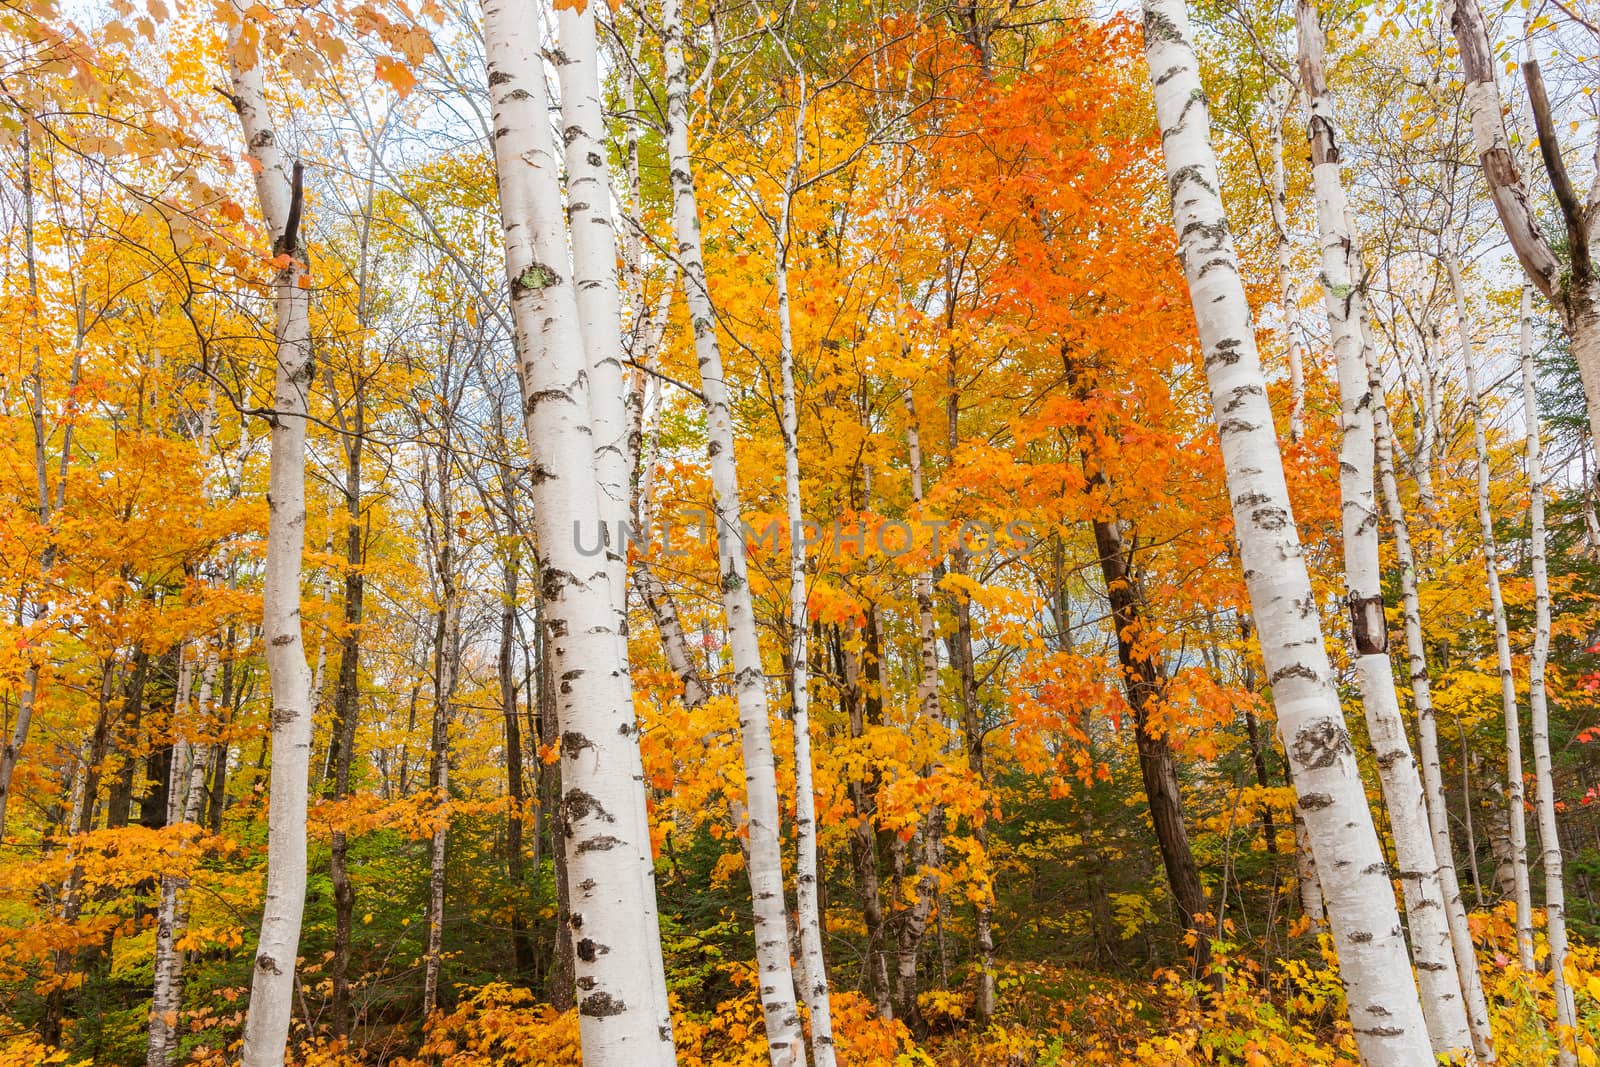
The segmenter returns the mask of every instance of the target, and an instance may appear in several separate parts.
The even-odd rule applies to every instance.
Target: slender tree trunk
[[[108,796],[106,826],[111,829],[124,827],[130,821],[137,766],[136,753],[143,711],[144,691],[148,680],[150,659],[148,650],[141,641],[134,652],[132,672],[123,690],[119,722],[118,748],[122,755],[122,764]]]
[[[53,516],[63,509],[71,454],[71,422],[67,424],[60,457],[58,482],[54,503],[50,492],[47,417],[44,402],[44,362],[43,339],[46,334],[39,312],[41,307],[35,239],[35,224],[30,130],[25,118],[20,137],[24,256],[30,307],[34,318],[33,365],[28,379],[29,411],[32,435],[36,497],[36,522],[42,530],[53,530]],[[29,650],[17,699],[17,713],[10,736],[0,752],[0,842],[4,839],[5,819],[16,765],[27,739],[43,673],[44,656],[42,648]],[[46,585],[58,551],[52,535],[42,550],[38,561],[41,586]],[[48,613],[48,602],[40,595],[32,603],[35,622]],[[74,358],[73,377],[75,386],[79,362]]]
[[[1142,643],[1143,622],[1138,591],[1118,520],[1095,519],[1092,524],[1102,575],[1106,583],[1124,690],[1134,712],[1138,760],[1151,818],[1169,885],[1187,931],[1195,937],[1194,960],[1196,973],[1205,977],[1211,958],[1210,908],[1186,830],[1175,759],[1168,738],[1151,730],[1150,711],[1163,700],[1164,682],[1160,665]]]
[[[917,1005],[919,952],[940,894],[940,871],[943,865],[946,815],[941,805],[931,804],[924,813],[916,838],[919,856],[913,903],[901,908],[897,932],[897,1002],[894,1013],[919,1037],[926,1036],[927,1026]],[[917,717],[925,723],[943,725],[943,715],[939,697],[937,641],[933,604],[934,585],[931,570],[925,567],[912,577],[918,629]],[[923,457],[913,395],[909,389],[905,395],[907,418],[907,447],[912,505],[919,509],[924,497]],[[897,879],[904,864],[905,843],[894,841]]]
[[[620,298],[616,273],[617,249],[611,214],[611,198],[596,35],[596,4],[557,4],[556,17],[560,48],[555,57],[561,92],[561,110],[577,312],[590,378],[589,400],[599,501],[598,522],[604,526],[603,548],[621,668],[626,676],[629,660],[627,610],[627,548],[622,534],[631,514],[631,424],[625,399]],[[633,816],[648,949],[652,1002],[649,1008],[661,1029],[669,1033],[672,1025],[656,911],[655,870],[637,720],[620,743],[627,746],[636,783]]]
[[[363,570],[364,554],[361,525],[362,459],[364,424],[364,400],[357,388],[353,433],[344,444],[346,463],[344,493],[346,514],[343,613],[331,740],[332,786],[328,796],[336,802],[350,797],[355,740],[360,710],[359,671],[365,583]],[[330,967],[332,986],[331,1025],[335,1036],[347,1036],[353,1023],[349,974],[354,920],[355,892],[348,871],[348,837],[341,824],[331,834],[330,871],[335,909],[334,947]]]
[[[689,82],[685,64],[686,30],[678,0],[666,0],[662,17],[665,40],[669,164],[673,203],[673,225],[707,412],[708,450],[712,476],[721,591],[733,656],[745,776],[750,878],[762,1009],[772,1067],[803,1067],[807,1059],[790,956],[779,824],[780,812],[765,684],[748,575],[728,391],[705,269],[689,139]]]
[[[1313,593],[1293,517],[1248,306],[1222,200],[1208,114],[1186,8],[1181,0],[1144,0],[1144,33],[1181,257],[1198,325],[1246,581],[1290,770],[1317,860],[1357,1044],[1369,1067],[1426,1064],[1432,1053],[1388,874],[1325,653]]]
[[[248,16],[235,0],[236,21],[229,27],[233,98],[252,163],[260,208],[274,242],[273,252],[290,257],[274,278],[276,371],[271,428],[268,537],[263,590],[263,632],[271,693],[271,771],[266,892],[244,1036],[243,1067],[277,1067],[283,1062],[294,998],[295,970],[307,881],[306,818],[312,727],[312,693],[300,622],[300,588],[306,512],[304,478],[308,395],[312,377],[309,302],[304,265],[298,257],[298,227],[301,207],[299,165],[292,176],[268,111],[261,59],[246,69],[238,37]]]
[[[423,491],[426,499],[436,490],[437,500],[424,499],[439,601],[434,637],[433,710],[431,723],[429,783],[435,799],[437,821],[431,841],[429,891],[422,1011],[424,1018],[431,1018],[437,1008],[443,957],[443,929],[445,920],[447,843],[449,820],[449,726],[458,675],[460,598],[454,530],[456,523],[451,489],[453,464],[450,397],[450,384],[447,376],[443,390],[446,397],[445,428],[437,462],[435,485],[431,490],[427,461],[423,467]]]
[[[957,694],[967,763],[982,790],[987,788],[985,756],[985,730],[981,715],[972,637],[971,602],[965,594],[959,592],[952,597],[956,628],[947,638],[951,661],[957,676]],[[975,996],[974,1011],[978,1019],[987,1022],[994,1015],[997,994],[992,923],[992,888],[986,888],[975,904],[974,932],[979,961],[978,989]],[[948,351],[946,390],[946,447],[952,463],[959,447],[959,400],[956,351],[952,346]],[[949,568],[954,575],[968,574],[968,554],[958,535],[950,553]],[[973,835],[987,860],[989,838],[987,820],[983,818],[973,829]],[[954,315],[955,295],[952,291],[950,315]]]
[[[1400,497],[1393,457],[1392,431],[1382,385],[1368,346],[1369,382],[1376,438],[1376,460],[1386,509],[1393,532],[1403,598],[1407,655],[1413,703],[1417,718],[1418,747],[1430,829],[1439,870],[1446,915],[1476,1055],[1484,1064],[1495,1060],[1492,1030],[1475,949],[1455,865],[1426,651],[1422,627],[1417,571],[1407,517]]]
[[[633,707],[607,571],[581,552],[573,531],[603,513],[593,448],[589,378],[575,289],[568,267],[558,165],[549,123],[539,20],[506,0],[486,0],[483,7],[489,84],[494,114],[494,144],[512,309],[517,335],[531,463],[533,523],[539,555],[543,624],[561,736],[563,834],[581,1041],[586,1064],[593,1067],[671,1062],[672,1038],[652,1009],[655,936],[644,919],[655,911],[641,873]]]
[[[1454,256],[1447,256],[1446,265],[1456,308],[1458,329],[1467,387],[1467,402],[1472,414],[1477,475],[1479,525],[1484,554],[1486,583],[1495,630],[1496,653],[1506,737],[1507,789],[1506,805],[1519,957],[1524,970],[1532,972],[1534,965],[1534,944],[1527,854],[1524,787],[1519,716],[1507,622],[1499,577],[1499,559],[1490,500],[1491,475],[1486,429],[1479,386],[1476,354],[1459,266]]]
[[[190,880],[185,872],[163,874],[153,970],[154,978],[146,1056],[147,1067],[169,1067],[178,1051],[179,1035],[177,1024],[183,996],[184,951],[176,946],[187,926],[188,904],[185,893]],[[173,747],[172,778],[175,784],[169,804],[169,825],[178,826],[185,836],[196,830],[204,792],[207,745],[199,740],[210,731],[215,717],[211,700],[218,664],[217,653],[207,651],[196,710],[188,723],[174,723],[179,736]],[[180,846],[179,857],[187,860],[188,848]]]
[[[1321,933],[1327,922],[1324,897],[1308,829],[1302,814],[1297,806],[1294,815],[1295,852],[1297,875],[1302,911],[1314,932]]]
[[[1299,330],[1299,305],[1293,269],[1292,243],[1288,229],[1283,134],[1284,121],[1288,109],[1276,85],[1269,96],[1267,105],[1272,113],[1270,136],[1272,187],[1271,206],[1275,232],[1279,301],[1284,326],[1287,363],[1290,379],[1291,400],[1289,418],[1289,437],[1297,442],[1303,434],[1305,395],[1303,350]],[[1284,96],[1292,96],[1291,88]]]
[[[1301,83],[1308,100],[1313,183],[1321,241],[1321,275],[1338,377],[1342,413],[1339,461],[1344,567],[1355,665],[1399,867],[1412,950],[1422,991],[1422,1004],[1435,1054],[1449,1056],[1474,1045],[1449,929],[1440,872],[1442,862],[1435,849],[1420,776],[1401,715],[1386,631],[1374,469],[1373,404],[1362,325],[1365,312],[1365,280],[1359,245],[1349,222],[1349,207],[1340,172],[1341,151],[1325,69],[1325,40],[1316,0],[1299,0],[1297,14]]]
[[[520,981],[529,982],[533,977],[534,959],[523,902],[528,889],[524,872],[524,824],[526,801],[523,765],[523,745],[514,658],[516,627],[516,610],[521,562],[520,540],[513,537],[502,563],[502,597],[497,672],[501,697],[509,810],[506,841],[508,879],[512,888],[511,932],[514,968]]]
[[[847,787],[856,821],[850,836],[851,862],[866,932],[864,975],[876,1013],[883,1019],[893,1019],[895,1009],[889,980],[879,867],[876,800],[879,774],[876,768],[863,767],[853,773]],[[830,632],[836,672],[844,681],[839,698],[848,717],[850,738],[857,743],[865,738],[869,727],[881,726],[881,717],[873,718],[864,688],[859,657],[848,649],[836,626]]]
[[[784,201],[775,234],[776,252],[774,271],[778,315],[786,510],[789,528],[790,572],[790,667],[795,769],[796,900],[802,996],[809,1011],[812,1056],[816,1067],[832,1067],[836,1063],[828,976],[822,941],[816,817],[811,746],[806,562],[807,528],[803,510],[799,458],[797,395],[788,270],[791,212],[805,145],[806,88],[803,73],[799,77],[801,105],[796,109],[793,158],[785,184]]]
[[[1567,948],[1562,848],[1559,838],[1550,747],[1546,676],[1551,630],[1551,603],[1546,556],[1545,502],[1540,419],[1536,390],[1531,286],[1523,285],[1520,310],[1520,356],[1526,442],[1526,465],[1530,491],[1530,556],[1535,599],[1535,634],[1529,668],[1531,738],[1534,756],[1538,826],[1545,880],[1546,924],[1553,994],[1555,998],[1560,1067],[1573,1067],[1577,1062],[1575,1040],[1577,1021],[1574,997],[1565,975]]]

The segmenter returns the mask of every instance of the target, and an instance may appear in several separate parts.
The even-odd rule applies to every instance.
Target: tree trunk
[[[555,5],[560,49],[554,56],[559,77],[576,306],[590,380],[589,396],[595,467],[599,494],[598,521],[605,526],[603,548],[621,670],[627,675],[629,660],[627,608],[627,549],[622,533],[631,513],[631,424],[625,400],[620,299],[616,274],[617,247],[612,224],[606,134],[602,109],[594,4]],[[672,1023],[659,937],[654,861],[637,719],[619,743],[627,745],[635,782],[633,818],[642,895],[652,1002],[649,1008],[661,1029],[670,1033]]]
[[[1446,913],[1440,870],[1442,863],[1435,849],[1420,776],[1401,715],[1386,631],[1374,469],[1373,403],[1362,325],[1365,312],[1365,272],[1340,172],[1341,153],[1325,68],[1325,38],[1315,0],[1299,0],[1297,12],[1300,80],[1308,101],[1312,175],[1321,243],[1321,276],[1337,371],[1342,414],[1339,459],[1344,571],[1356,671],[1399,867],[1412,950],[1422,992],[1422,1005],[1435,1054],[1448,1057],[1474,1045]]]
[[[1197,321],[1249,597],[1278,714],[1279,729],[1321,877],[1356,1041],[1370,1067],[1428,1063],[1431,1049],[1388,874],[1325,653],[1313,593],[1293,517],[1247,301],[1222,201],[1208,114],[1186,8],[1181,0],[1144,0],[1144,33],[1181,257]]]
[[[1535,634],[1529,668],[1531,737],[1535,766],[1538,826],[1545,880],[1546,925],[1549,948],[1548,962],[1556,1008],[1560,1067],[1574,1067],[1577,1061],[1573,1043],[1577,1022],[1574,998],[1565,976],[1567,948],[1562,848],[1559,838],[1549,737],[1546,672],[1551,634],[1551,603],[1546,556],[1545,507],[1540,418],[1537,402],[1531,288],[1523,285],[1520,312],[1520,356],[1526,442],[1526,467],[1530,490],[1530,556],[1535,599]]]
[[[528,889],[524,872],[524,823],[526,800],[523,764],[523,747],[514,659],[516,628],[516,609],[521,561],[520,540],[513,537],[503,561],[502,596],[497,673],[501,697],[509,809],[506,840],[508,877],[512,891],[511,931],[514,969],[519,980],[527,984],[533,977],[534,959],[523,902]]]
[[[150,1012],[146,1057],[146,1067],[167,1067],[173,1061],[179,1046],[178,1018],[183,996],[184,951],[176,946],[187,926],[188,902],[185,894],[189,881],[187,874],[181,872],[163,875],[153,968],[154,986]],[[179,738],[174,744],[172,770],[173,787],[169,825],[180,826],[180,832],[187,835],[197,830],[204,790],[207,745],[199,740],[210,733],[214,716],[211,699],[218,665],[217,653],[207,651],[196,708],[191,718],[186,708],[178,710],[191,721],[173,723]],[[179,857],[187,860],[187,848],[180,846]]]
[[[122,755],[122,764],[112,785],[108,799],[106,824],[108,829],[125,827],[130,821],[137,766],[136,753],[143,711],[144,690],[148,681],[150,654],[142,642],[136,646],[133,659],[133,670],[123,690],[121,711],[119,715],[118,748]]]
[[[1299,331],[1299,308],[1292,264],[1292,244],[1288,230],[1286,184],[1283,139],[1283,126],[1287,110],[1286,101],[1280,99],[1275,85],[1266,102],[1272,113],[1270,136],[1272,187],[1271,206],[1276,238],[1277,273],[1280,309],[1283,320],[1284,338],[1290,382],[1291,403],[1289,417],[1289,437],[1297,442],[1303,434],[1305,394],[1303,349]],[[1294,95],[1291,88],[1285,95]]]
[[[1419,755],[1429,823],[1451,939],[1476,1055],[1483,1064],[1495,1061],[1492,1028],[1454,857],[1427,659],[1421,619],[1417,571],[1406,513],[1399,492],[1393,457],[1393,438],[1384,391],[1367,345],[1369,383],[1376,438],[1376,460],[1385,505],[1393,533],[1403,599],[1408,666],[1417,725]],[[1470,809],[1467,815],[1470,839]]]
[[[933,804],[925,811],[917,836],[920,856],[913,902],[901,908],[897,932],[897,1001],[894,1013],[920,1038],[926,1036],[927,1027],[918,1007],[917,961],[933,910],[939,900],[940,872],[943,866],[946,815],[941,805]],[[944,724],[939,696],[937,642],[933,603],[934,584],[931,570],[925,567],[913,576],[918,632],[918,659],[916,716],[924,722]],[[919,509],[924,497],[923,457],[912,391],[905,393],[907,417],[907,448],[912,506]],[[905,854],[905,843],[894,841],[897,881]]]
[[[855,818],[849,841],[852,868],[866,933],[863,974],[877,1015],[892,1020],[895,1008],[889,979],[879,865],[876,817],[879,774],[875,767],[860,767],[846,784]],[[843,681],[838,697],[848,718],[851,741],[861,742],[870,726],[881,726],[881,716],[873,718],[864,688],[859,657],[846,648],[842,633],[837,626],[829,628],[835,671]]]
[[[973,648],[970,598],[959,592],[952,596],[956,627],[947,638],[951,661],[957,675],[957,694],[965,752],[969,768],[981,789],[986,789],[985,731],[980,708]],[[992,885],[986,888],[975,904],[975,940],[978,953],[979,974],[974,1006],[976,1017],[985,1022],[991,1019],[996,1007],[996,981],[992,924]],[[952,346],[948,351],[946,390],[946,447],[952,463],[959,447],[959,401],[956,352]],[[954,574],[967,575],[968,555],[958,535],[950,553],[949,569]],[[987,862],[988,842],[987,820],[983,818],[973,828],[973,835]],[[952,293],[950,315],[956,313]]]
[[[1150,711],[1163,700],[1164,678],[1154,655],[1141,646],[1143,623],[1138,590],[1118,520],[1094,519],[1092,525],[1115,632],[1124,690],[1134,714],[1137,749],[1142,780],[1165,872],[1185,929],[1193,935],[1195,974],[1205,978],[1211,961],[1210,907],[1198,871],[1184,821],[1180,785],[1169,739],[1149,728]]]
[[[774,273],[778,316],[786,511],[789,526],[790,612],[790,679],[795,771],[796,898],[802,997],[809,1011],[812,1056],[816,1067],[833,1067],[836,1062],[827,967],[823,951],[817,846],[817,834],[809,710],[809,667],[806,567],[807,528],[802,505],[795,364],[788,273],[791,214],[805,147],[806,83],[802,73],[798,77],[800,101],[794,120],[794,154],[785,184],[783,205],[775,232],[776,246]]]
[[[669,166],[673,201],[673,225],[707,412],[708,452],[712,477],[721,593],[733,656],[745,778],[750,877],[761,1004],[772,1067],[803,1067],[807,1059],[791,964],[779,825],[780,814],[766,690],[749,583],[728,391],[705,269],[688,128],[689,79],[685,65],[686,30],[678,0],[666,0],[662,18],[665,37]]]
[[[494,119],[494,150],[531,461],[529,476],[542,591],[542,618],[561,736],[564,842],[581,1043],[589,1067],[665,1063],[673,1059],[672,1038],[652,1010],[655,934],[647,928],[647,887],[641,876],[633,708],[607,570],[580,552],[574,528],[602,514],[593,447],[588,372],[574,284],[569,276],[557,158],[548,119],[539,22],[505,0],[485,0],[484,35]]]
[[[362,455],[364,424],[364,399],[358,387],[355,398],[354,433],[345,441],[346,466],[344,487],[346,531],[343,618],[330,745],[332,752],[332,786],[329,797],[337,802],[349,798],[355,741],[360,710],[359,670],[365,582],[363,570],[364,554],[361,525]],[[342,825],[337,824],[331,835],[330,872],[335,909],[334,948],[329,970],[332,984],[331,1026],[336,1037],[348,1036],[353,1023],[349,974],[354,920],[355,892],[348,871],[348,838]]]
[[[1526,837],[1524,786],[1519,715],[1508,629],[1499,576],[1499,559],[1490,500],[1491,473],[1485,420],[1482,410],[1475,349],[1459,265],[1451,255],[1445,260],[1456,308],[1458,329],[1467,387],[1467,404],[1472,414],[1477,475],[1478,517],[1484,555],[1486,583],[1494,625],[1497,661],[1506,736],[1507,792],[1506,802],[1518,950],[1523,969],[1532,972],[1535,963]]]
[[[449,727],[458,674],[460,601],[454,531],[456,521],[451,491],[453,457],[449,424],[455,415],[450,406],[448,379],[443,390],[446,397],[445,428],[437,464],[435,486],[431,488],[427,461],[423,465],[422,480],[433,567],[439,599],[434,635],[433,710],[431,722],[429,784],[435,800],[437,822],[431,839],[429,891],[422,1012],[424,1018],[431,1018],[437,1008],[443,958],[442,945],[445,918],[447,841],[449,821]]]
[[[309,302],[304,265],[298,257],[297,233],[301,208],[299,166],[292,177],[268,111],[260,57],[247,70],[239,37],[248,16],[236,0],[229,44],[234,104],[250,154],[261,212],[274,241],[273,253],[290,257],[273,279],[277,365],[271,424],[268,533],[263,590],[263,632],[271,693],[271,772],[266,891],[242,1049],[243,1067],[277,1067],[283,1061],[293,1006],[296,964],[307,881],[306,818],[312,727],[311,680],[300,626],[300,587],[306,511],[304,479],[308,394],[312,377]]]

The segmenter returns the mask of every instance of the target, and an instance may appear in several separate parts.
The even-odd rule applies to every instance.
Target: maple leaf
[[[416,84],[416,78],[408,67],[403,63],[390,56],[379,56],[375,63],[375,74],[378,79],[388,84],[403,98],[413,90]]]

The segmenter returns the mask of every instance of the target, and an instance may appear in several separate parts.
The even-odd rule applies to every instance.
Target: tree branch
[[[1545,87],[1537,60],[1528,60],[1521,64],[1536,127],[1541,155],[1555,195],[1565,219],[1569,240],[1569,250],[1574,278],[1587,281],[1592,275],[1593,267],[1588,248],[1584,206],[1580,201],[1564,165]]]

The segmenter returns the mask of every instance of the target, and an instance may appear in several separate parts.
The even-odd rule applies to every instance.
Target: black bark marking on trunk
[[[563,812],[569,825],[579,820],[590,817],[598,818],[607,823],[614,823],[615,819],[596,798],[580,789],[572,788],[563,795]]]
[[[601,835],[578,843],[576,851],[581,854],[598,851],[609,851],[625,843],[619,839],[608,835]]]
[[[1297,734],[1291,747],[1291,753],[1298,764],[1308,770],[1323,769],[1334,766],[1343,758],[1354,753],[1347,731],[1333,719],[1320,719],[1305,726]]]
[[[580,1014],[594,1018],[603,1018],[623,1014],[627,1009],[625,1003],[602,991],[589,994],[581,1001],[578,1009]]]

